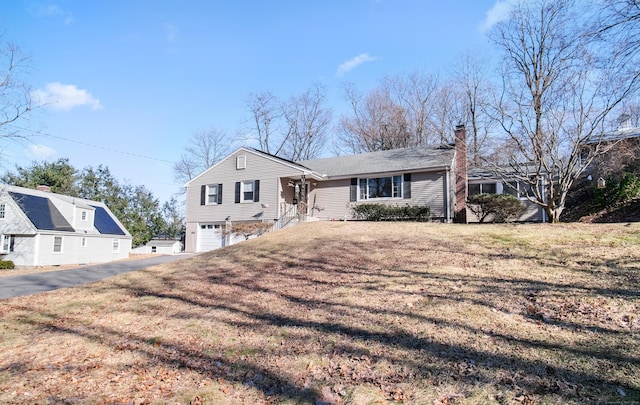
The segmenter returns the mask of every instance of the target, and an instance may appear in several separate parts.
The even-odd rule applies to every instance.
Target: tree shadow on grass
[[[478,260],[532,260],[537,253],[499,257],[488,251],[481,257],[460,245],[429,243],[432,256],[426,257],[425,249],[415,249],[415,259],[401,266],[365,254],[373,250],[363,242],[328,241],[318,252],[284,245],[267,250],[254,243],[250,252],[239,246],[191,259],[180,272],[143,271],[144,278],[123,277],[88,288],[98,294],[116,294],[126,300],[122,307],[112,303],[113,311],[130,310],[132,318],[154,325],[141,332],[135,326],[116,328],[90,321],[78,322],[72,317],[46,315],[21,319],[44,331],[77,336],[115,350],[129,351],[144,356],[147,365],[183,370],[260,392],[265,402],[340,402],[344,397],[339,393],[363,386],[376,388],[388,400],[420,401],[420,390],[438,391],[438,386],[461,387],[463,396],[481,385],[509,393],[512,399],[525,393],[557,402],[588,402],[621,400],[620,389],[630,401],[640,399],[640,391],[633,380],[598,368],[617,367],[631,375],[638,372],[639,357],[623,347],[605,347],[608,341],[638,342],[632,335],[617,330],[564,320],[541,325],[577,331],[584,344],[515,334],[510,330],[490,329],[462,318],[444,319],[434,308],[398,306],[407,299],[416,298],[418,303],[436,300],[443,306],[472,306],[497,311],[499,315],[519,317],[527,328],[541,320],[528,316],[524,308],[504,306],[500,301],[505,295],[525,306],[532,291],[550,291],[556,294],[575,293],[636,299],[638,295],[631,287],[605,288],[529,278],[432,271],[431,266],[441,265],[442,253],[458,248],[456,260],[466,260],[471,267]],[[162,329],[186,320],[194,324],[194,333],[205,329],[222,334],[225,329],[233,331],[225,342],[202,336],[193,337],[196,344],[162,337]],[[1,369],[14,375],[31,367],[30,358]],[[436,331],[454,330],[458,337],[447,341],[436,336]],[[376,254],[393,254],[390,244],[381,240]],[[309,364],[291,371],[297,357]],[[476,340],[486,340],[492,344],[480,345]],[[70,364],[72,372],[82,364]],[[328,386],[334,397],[323,391]]]

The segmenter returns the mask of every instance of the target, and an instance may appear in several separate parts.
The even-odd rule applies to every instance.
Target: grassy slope
[[[515,403],[588,403],[602,401],[640,401],[639,275],[640,267],[640,224],[503,225],[469,226],[430,224],[350,223],[309,223],[183,261],[109,279],[83,287],[0,301],[0,403],[271,403],[384,403],[388,401],[422,404]]]

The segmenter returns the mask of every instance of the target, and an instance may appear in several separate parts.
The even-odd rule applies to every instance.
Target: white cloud
[[[26,154],[32,158],[43,159],[56,155],[57,151],[47,146],[39,144],[30,144],[26,150]]]
[[[62,9],[57,5],[53,4],[36,3],[31,5],[28,9],[28,12],[34,16],[39,18],[54,17],[63,17],[64,24],[69,24],[73,22],[73,16],[71,12],[66,11]]]
[[[481,31],[486,32],[498,23],[507,19],[515,2],[514,0],[498,0],[491,9],[487,11],[484,21],[481,26]]]
[[[102,109],[103,107],[99,99],[94,98],[91,93],[83,89],[79,89],[74,85],[63,84],[58,82],[53,82],[46,85],[44,90],[40,89],[32,91],[32,96],[35,102],[39,105],[45,105],[55,110],[69,110],[75,107],[88,105],[94,110]]]
[[[337,72],[337,76],[340,76],[354,69],[358,66],[364,63],[376,60],[367,53],[363,53],[341,64],[338,68]]]

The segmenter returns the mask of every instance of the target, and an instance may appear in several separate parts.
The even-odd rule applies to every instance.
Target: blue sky
[[[384,76],[407,73],[419,69],[446,77],[448,66],[465,53],[487,53],[490,49],[484,32],[504,13],[508,0],[334,0],[312,1],[118,0],[59,0],[55,1],[13,0],[4,4],[0,13],[0,34],[32,57],[28,74],[22,76],[39,100],[49,102],[21,124],[29,138],[24,142],[0,144],[0,171],[39,162],[68,158],[77,169],[105,164],[120,181],[146,185],[162,203],[182,186],[174,182],[171,168],[194,132],[214,128],[226,131],[230,137],[246,133],[248,115],[244,102],[251,92],[271,91],[282,99],[301,94],[314,83],[324,84],[334,119],[347,111],[341,94],[345,81],[366,92]]]

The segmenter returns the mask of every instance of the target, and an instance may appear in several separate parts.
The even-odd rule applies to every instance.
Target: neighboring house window
[[[120,240],[119,239],[115,239],[113,240],[112,251],[114,253],[118,253],[119,251],[119,245]]]
[[[154,253],[158,252],[157,251],[157,247],[156,246],[152,246],[151,248],[151,252]]]
[[[402,198],[402,176],[397,176],[374,178],[363,178],[359,179],[359,199],[364,200],[384,198]]]
[[[87,219],[87,213],[86,211],[82,211],[81,214],[81,219],[82,221],[86,221]]]
[[[1,253],[9,253],[14,251],[15,239],[15,235],[1,235]]]
[[[5,217],[5,204],[0,204],[0,219],[4,219]]]
[[[81,242],[81,247],[87,247],[87,239],[86,237],[82,237]]]
[[[248,181],[236,182],[235,187],[235,203],[258,202],[259,200],[259,196],[260,180],[254,180],[252,181]]]
[[[201,198],[200,205],[207,205],[222,204],[222,196],[223,184],[211,184],[209,185],[201,185]]]
[[[522,182],[515,181],[511,181],[504,185],[503,189],[503,193],[512,195],[518,198],[526,198],[528,194],[533,196],[531,186]]]
[[[237,169],[245,169],[246,167],[246,155],[238,155],[236,159],[237,159]]]
[[[53,252],[56,253],[61,253],[62,251],[62,236],[56,236],[54,237]]]
[[[468,189],[468,195],[471,196],[485,193],[492,194],[496,194],[496,183],[478,183],[476,184],[469,184]]]

